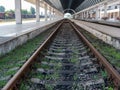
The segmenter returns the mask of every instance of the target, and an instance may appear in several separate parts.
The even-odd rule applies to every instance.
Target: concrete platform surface
[[[105,20],[107,21],[103,20],[96,20],[86,19],[85,21],[96,23],[96,22],[102,24],[110,25],[116,27],[120,27],[120,22],[119,21],[111,20]],[[83,21],[84,21],[84,20],[83,19]]]
[[[15,25],[17,24],[12,25],[14,24],[10,25],[0,26],[0,37],[9,37],[13,36],[11,37],[17,36],[24,33],[29,32],[33,30],[37,29],[44,26],[54,22],[58,21],[58,19],[55,20],[47,21],[36,22],[28,23],[21,24]]]
[[[75,20],[72,19],[72,21],[76,23],[77,25],[82,26],[80,25],[84,26],[83,25],[96,30],[103,33],[111,36],[112,37],[120,39],[120,28],[109,26],[97,24],[83,21]]]
[[[55,20],[48,21],[34,22],[27,23],[21,24],[15,25],[17,24],[6,25],[0,26],[0,44],[1,44],[10,40],[16,37],[24,34],[35,30],[39,28],[43,27],[47,25],[55,22],[61,19],[53,19]]]
[[[16,47],[25,43],[26,41],[31,39],[43,32],[48,29],[54,25],[55,25],[56,22],[61,20],[60,18],[59,20],[55,20],[40,22],[28,23],[19,25],[15,25],[14,23],[14,25],[0,26],[0,55],[3,54],[7,53],[12,50],[16,48]]]

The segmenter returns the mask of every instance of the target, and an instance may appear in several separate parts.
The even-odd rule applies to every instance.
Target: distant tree
[[[9,17],[9,11],[6,11],[5,14],[5,18],[8,19]]]
[[[10,20],[10,18],[14,18],[15,11],[13,10],[9,10],[5,12],[5,16],[7,20],[8,17]]]
[[[27,15],[28,13],[29,12],[25,9],[23,9],[22,12],[23,15]]]
[[[0,6],[0,12],[5,12],[5,7],[4,6]]]
[[[31,14],[35,15],[33,14],[35,14],[35,9],[36,8],[32,7],[30,9]]]
[[[29,16],[31,13],[31,11],[28,11]]]
[[[15,11],[14,10],[10,10],[8,11],[12,14],[15,14]]]

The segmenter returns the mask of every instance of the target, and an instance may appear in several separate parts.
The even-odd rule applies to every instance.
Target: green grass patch
[[[14,75],[17,71],[18,70],[13,71],[9,71],[9,69],[16,67],[21,67],[24,63],[33,53],[40,45],[40,43],[42,43],[49,34],[51,31],[52,30],[47,30],[47,31],[42,33],[38,36],[37,36],[34,38],[30,40],[29,40],[24,44],[20,46],[19,46],[10,52],[2,56],[0,56],[0,73],[1,77],[3,76]],[[0,86],[0,87],[6,84],[3,82],[3,84],[1,80],[0,83],[1,81]]]
[[[98,51],[100,51],[103,56],[113,65],[120,68],[120,63],[117,62],[120,62],[120,51],[115,48],[112,46],[104,42],[93,35],[86,31],[81,29],[80,31],[85,35],[83,36],[87,36],[86,37],[93,45]]]
[[[0,81],[0,88],[1,88],[5,85],[7,81]]]

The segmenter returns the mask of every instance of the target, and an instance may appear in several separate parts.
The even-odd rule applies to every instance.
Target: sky
[[[0,7],[2,5],[3,6],[7,9],[6,10],[14,9],[15,8],[14,1],[16,0],[0,0]],[[29,10],[31,6],[35,8],[35,6],[34,5],[23,0],[21,0],[22,2],[22,9],[25,9]]]
[[[10,10],[10,9],[14,10],[15,6],[14,1],[16,0],[0,0],[0,7],[1,5],[5,7],[6,10]],[[35,5],[34,5],[23,0],[21,0],[22,2],[22,9],[27,9],[29,11],[31,6],[35,8]],[[43,8],[40,8],[41,12],[43,12],[44,14],[44,12]]]

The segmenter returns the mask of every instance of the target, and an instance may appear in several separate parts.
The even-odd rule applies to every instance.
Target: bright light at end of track
[[[64,18],[73,18],[71,14],[69,13],[65,13],[64,16]]]

